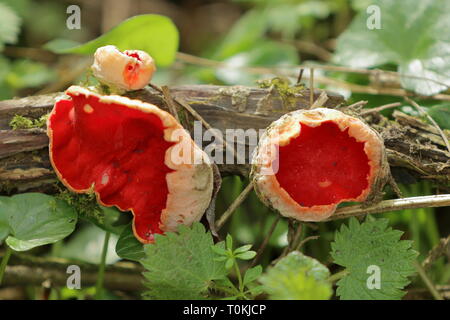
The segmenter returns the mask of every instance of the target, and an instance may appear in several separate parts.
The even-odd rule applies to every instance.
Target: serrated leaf
[[[332,294],[331,284],[327,280],[330,274],[328,269],[318,261],[314,259],[304,255],[300,252],[294,251],[282,259],[272,268],[268,270],[265,274],[261,276],[260,281],[264,287],[264,291],[268,293],[270,299],[277,300],[320,300],[329,299]]]
[[[352,67],[373,67],[388,63],[394,63],[398,65],[398,70],[401,75],[401,83],[405,88],[424,95],[433,95],[448,88],[450,84],[450,35],[442,30],[450,29],[450,1],[422,0],[375,0],[370,3],[380,9],[380,29],[369,29],[368,24],[376,17],[373,12],[369,14],[364,10],[357,15],[349,27],[338,39],[336,53],[334,59],[337,63]],[[431,80],[423,80],[416,77],[423,77]]]
[[[208,291],[211,281],[224,278],[227,273],[224,267],[224,263],[215,261],[216,254],[212,251],[213,239],[211,233],[205,231],[204,225],[196,223],[190,228],[180,225],[178,233],[168,232],[164,235],[155,235],[155,244],[144,245],[145,257],[141,261],[142,265],[148,270],[144,273],[146,279],[145,284],[148,289],[143,296],[153,299],[203,299],[208,298]]]
[[[0,197],[0,215],[6,216],[6,220],[9,227],[9,235],[6,239],[6,243],[15,251],[25,251],[35,247],[56,242],[64,238],[73,232],[77,221],[77,215],[73,209],[65,202],[48,195],[37,193],[27,193],[11,196],[13,197]]]
[[[2,50],[5,43],[12,44],[16,43],[20,30],[21,20],[13,10],[7,5],[3,3],[0,3],[0,51]]]
[[[257,266],[256,266],[247,270],[244,276],[243,281],[243,285],[245,286],[250,283],[254,281],[261,275],[262,271],[262,267],[259,265]]]
[[[130,260],[139,262],[145,256],[143,244],[136,239],[133,232],[131,223],[127,226],[126,226],[120,235],[116,245],[116,252],[119,257]]]
[[[109,31],[97,38],[84,44],[70,48],[57,49],[53,52],[60,53],[93,54],[98,47],[109,45],[115,45],[121,50],[132,49],[136,49],[145,51],[151,55],[159,66],[168,66],[174,61],[178,46],[179,38],[178,31],[172,20],[164,16],[153,14],[146,14],[132,17],[124,21]]]
[[[332,250],[331,254],[336,263],[346,268],[349,274],[337,282],[337,294],[342,299],[360,299],[364,300],[399,299],[404,295],[403,289],[409,282],[408,277],[415,273],[413,263],[418,253],[411,249],[412,242],[407,240],[400,240],[402,232],[388,227],[389,220],[385,219],[367,221],[361,224],[353,217],[348,226],[343,225],[335,236],[335,240],[332,244]],[[372,267],[380,271],[380,289],[368,285]]]

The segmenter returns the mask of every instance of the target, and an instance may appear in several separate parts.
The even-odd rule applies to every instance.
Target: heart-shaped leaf
[[[179,36],[177,28],[171,20],[164,16],[153,14],[135,16],[124,21],[104,34],[97,38],[84,44],[70,48],[50,45],[46,47],[57,53],[93,54],[99,46],[114,45],[121,50],[132,49],[145,51],[151,55],[159,66],[168,66],[173,62],[178,48]]]
[[[116,252],[119,257],[130,260],[135,261],[140,261],[145,255],[144,251],[143,244],[138,241],[134,235],[132,230],[131,223],[125,228],[120,235],[116,245]]]
[[[56,242],[64,238],[73,232],[77,221],[77,215],[73,209],[65,202],[48,195],[37,193],[27,193],[11,196],[13,197],[0,197],[0,216],[3,216],[2,220],[7,222],[9,235],[6,239],[6,243],[15,251],[24,251],[29,250],[35,247]]]
[[[397,63],[403,87],[424,95],[432,95],[447,89],[450,84],[450,34],[444,31],[450,29],[450,1],[422,0],[376,0],[371,2],[373,11],[369,14],[364,10],[357,15],[350,26],[338,39],[336,54],[334,58],[335,62],[352,67],[372,67],[388,63]],[[379,25],[371,23],[378,21]]]

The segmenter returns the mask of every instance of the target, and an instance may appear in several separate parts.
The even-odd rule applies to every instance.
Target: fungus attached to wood
[[[118,50],[115,46],[109,45],[97,49],[94,56],[94,62],[92,66],[93,75],[102,82],[110,86],[116,87],[119,89],[128,91],[141,89],[149,83],[156,68],[153,58],[144,51],[136,50],[126,50],[122,52]]]
[[[99,203],[106,206],[115,206],[124,211],[131,210],[134,216],[133,227],[135,235],[141,242],[148,243],[153,241],[154,234],[176,230],[179,224],[189,225],[200,219],[210,203],[213,187],[213,177],[212,168],[207,156],[193,141],[190,136],[170,114],[151,104],[114,95],[102,96],[82,87],[72,86],[65,93],[71,98],[60,100],[56,103],[48,119],[48,135],[50,139],[50,154],[51,162],[59,178],[70,190],[80,193],[95,192]]]
[[[373,198],[379,194],[387,176],[388,167],[383,142],[379,135],[362,121],[336,110],[321,108],[310,110],[298,110],[287,114],[271,124],[261,139],[254,154],[251,174],[256,191],[264,203],[279,211],[282,215],[304,221],[322,221],[333,214],[338,204],[352,201],[361,202]]]

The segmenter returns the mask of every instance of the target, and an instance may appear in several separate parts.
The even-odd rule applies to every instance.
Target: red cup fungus
[[[318,108],[310,110],[298,110],[287,114],[271,124],[261,138],[253,156],[251,177],[256,191],[261,200],[267,205],[280,212],[281,215],[303,221],[321,221],[333,214],[339,203],[346,202],[363,202],[378,196],[386,180],[388,167],[383,142],[380,136],[361,120],[332,109]],[[268,150],[276,150],[270,154]]]
[[[94,57],[94,62],[92,66],[92,70],[95,77],[100,81],[108,85],[119,89],[128,91],[141,89],[149,83],[156,68],[153,58],[144,51],[136,50],[126,50],[122,52],[112,45],[107,45],[96,50]]]
[[[132,211],[134,216],[133,225],[134,234],[142,243],[151,243],[155,233],[162,233],[176,230],[179,224],[189,225],[201,218],[210,203],[213,189],[213,174],[211,164],[206,154],[194,143],[189,134],[170,114],[151,104],[115,95],[103,96],[78,86],[72,86],[65,92],[70,98],[57,101],[48,119],[48,129],[50,156],[51,162],[59,178],[66,187],[75,192],[82,193],[94,192],[100,204],[107,206],[115,206],[123,211]]]

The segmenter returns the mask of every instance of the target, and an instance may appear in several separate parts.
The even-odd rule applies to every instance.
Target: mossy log
[[[55,187],[56,177],[49,162],[48,151],[48,139],[44,128],[20,129],[11,129],[10,123],[15,114],[34,119],[38,119],[49,112],[57,99],[63,97],[63,93],[50,94],[0,101],[0,194],[10,194],[34,191],[50,193],[57,191]],[[283,114],[293,110],[310,108],[310,93],[308,89],[303,89],[292,92],[280,92],[273,88],[253,88],[238,86],[231,87],[207,85],[176,86],[169,89],[173,97],[180,98],[192,106],[213,128],[217,128],[225,135],[225,129],[263,129]],[[446,148],[442,138],[434,127],[421,119],[394,111],[394,122],[377,113],[361,113],[361,117],[383,136],[391,169],[401,182],[422,179],[432,180],[447,189],[450,179],[450,154]],[[129,97],[149,102],[168,110],[168,107],[162,94],[151,88],[128,93]],[[249,173],[248,151],[245,164],[224,164],[219,166],[222,175],[235,174],[245,176]],[[323,106],[331,108],[345,108],[345,99],[341,96],[326,91],[328,98]],[[178,111],[192,133],[192,117],[180,107]],[[322,91],[316,90],[313,101],[317,99]],[[246,141],[246,150],[253,148]],[[357,114],[357,110],[350,111]]]

